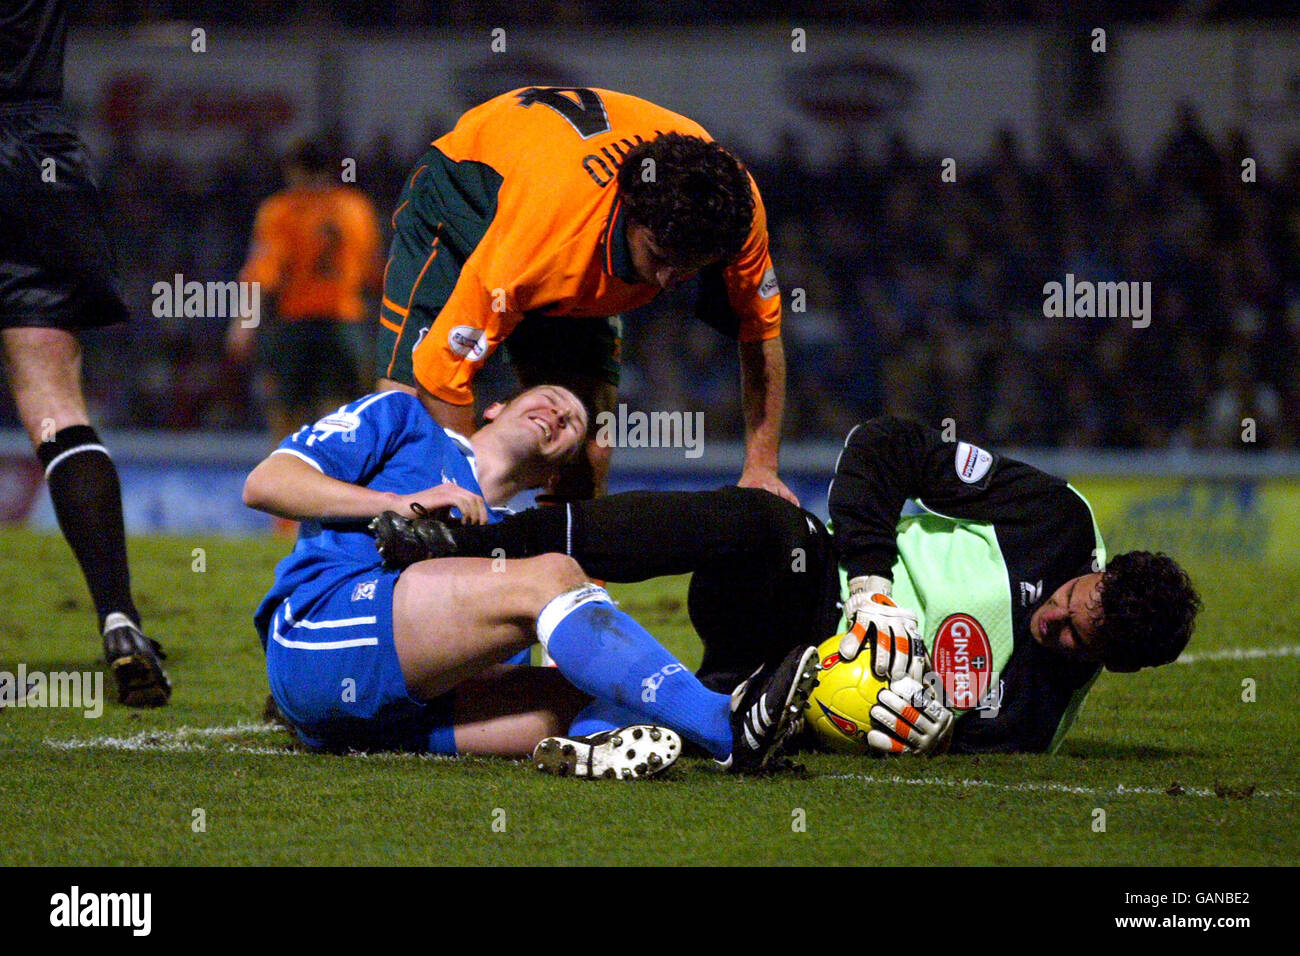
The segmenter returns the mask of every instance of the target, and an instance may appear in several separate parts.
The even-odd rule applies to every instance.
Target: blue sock
[[[597,698],[576,715],[568,731],[569,736],[586,736],[615,729],[643,721],[642,715],[619,705]]]
[[[710,691],[630,616],[616,608],[605,589],[591,585],[557,596],[542,611],[538,619],[538,635],[557,667],[571,683],[586,693],[636,713],[641,720],[670,727],[719,758],[725,758],[732,750],[728,696]]]

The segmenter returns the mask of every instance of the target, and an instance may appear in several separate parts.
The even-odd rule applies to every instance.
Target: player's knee
[[[819,541],[828,539],[828,534],[820,521],[797,506],[764,489],[733,487],[722,490],[734,500],[734,507],[745,515],[751,527],[751,540],[755,542],[768,542],[772,547],[786,549],[800,547],[805,549]]]
[[[527,560],[532,564],[530,571],[540,595],[546,601],[560,594],[577,589],[588,583],[589,579],[576,560],[566,555],[556,553],[541,555]]]

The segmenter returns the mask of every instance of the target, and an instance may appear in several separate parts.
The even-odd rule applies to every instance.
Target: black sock
[[[131,597],[120,486],[114,463],[91,425],[75,425],[63,429],[38,447],[37,455],[45,468],[51,498],[60,528],[79,562],[97,611],[101,629],[108,614],[120,611],[139,624],[139,615]]]
[[[805,546],[803,538],[826,539],[819,523],[810,528],[802,510],[765,491],[732,487],[709,492],[628,492],[595,499],[526,510],[495,524],[453,528],[461,556],[520,558],[555,552],[572,555],[589,575],[611,582],[633,582],[660,576],[693,572],[723,559],[742,567],[755,562],[784,566],[793,562],[792,547]]]
[[[687,596],[690,621],[705,648],[697,676],[711,690],[728,692],[762,663],[777,661],[796,645],[819,644],[834,634],[839,614],[839,582],[836,562],[828,540],[819,543],[813,535],[805,535],[794,546],[805,550],[801,560],[783,559],[775,549],[770,560],[745,562],[719,561],[698,569],[692,576]]]
[[[573,555],[588,573],[613,582],[639,581],[654,577],[695,572],[707,565],[723,560],[740,566],[769,562],[785,537],[785,527],[804,528],[801,510],[762,490],[727,487],[709,492],[631,492],[569,505],[573,513]]]
[[[556,552],[573,556],[587,573],[602,580],[622,583],[693,571],[711,559],[763,549],[775,526],[766,499],[798,516],[801,512],[766,492],[734,488],[709,492],[628,492],[586,501],[569,502],[526,510],[496,524],[457,527],[452,530],[461,556],[521,558]]]

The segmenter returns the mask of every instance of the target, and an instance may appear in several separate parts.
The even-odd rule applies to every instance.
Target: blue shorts
[[[299,588],[274,611],[266,647],[268,682],[278,706],[309,748],[335,751],[394,750],[456,754],[452,709],[454,690],[426,703],[409,695],[395,649],[393,634],[393,590],[400,573],[371,567],[321,589]]]

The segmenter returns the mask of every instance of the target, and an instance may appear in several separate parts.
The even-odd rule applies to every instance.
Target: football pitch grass
[[[362,865],[569,864],[876,865],[881,864],[1274,865],[1300,862],[1299,632],[1300,570],[1224,564],[1189,567],[1207,603],[1186,662],[1133,675],[1102,675],[1058,755],[877,759],[809,753],[797,755],[806,772],[763,779],[734,778],[714,772],[706,761],[685,759],[664,779],[624,782],[559,779],[537,774],[527,763],[485,758],[444,759],[404,755],[328,756],[299,752],[286,732],[261,720],[267,680],[250,618],[287,543],[273,540],[151,537],[131,540],[134,587],[149,632],[163,640],[175,689],[170,707],[134,712],[109,701],[97,720],[70,709],[8,709],[0,713],[0,865]],[[62,538],[0,529],[0,671],[80,671],[99,666],[86,588]],[[611,588],[620,603],[689,664],[701,654],[685,611],[686,578]]]

